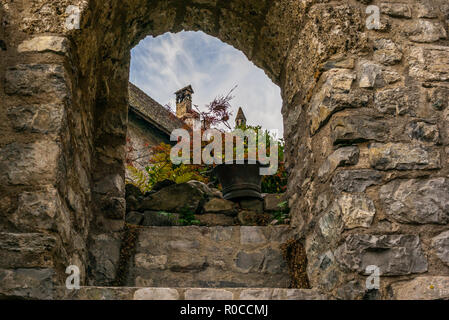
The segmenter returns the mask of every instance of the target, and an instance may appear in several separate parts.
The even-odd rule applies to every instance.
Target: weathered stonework
[[[287,164],[289,179],[286,195],[291,211],[291,224],[297,237],[305,240],[308,258],[308,276],[313,287],[326,289],[331,297],[363,298],[364,269],[367,263],[378,264],[385,275],[377,297],[390,298],[390,286],[396,298],[448,298],[444,291],[414,290],[431,278],[435,288],[445,287],[449,275],[444,234],[448,225],[447,180],[449,173],[449,129],[448,124],[449,60],[448,27],[449,8],[446,0],[372,1],[350,1],[230,0],[155,1],[25,0],[0,2],[0,128],[0,223],[2,260],[0,295],[10,297],[49,298],[48,287],[64,284],[66,266],[77,263],[82,271],[82,284],[109,281],[116,271],[125,211],[124,167],[128,108],[128,85],[130,49],[146,36],[186,30],[201,30],[236,47],[267,74],[282,90]],[[381,30],[367,30],[365,8],[368,3],[381,8]],[[80,30],[68,30],[65,25],[67,5],[79,5],[81,13]],[[133,297],[134,290],[120,292],[93,289],[80,292],[80,297]],[[168,263],[173,268],[202,268],[203,258],[189,256]],[[242,254],[238,264],[246,267],[259,261],[261,256],[271,259],[271,250]],[[359,149],[359,155],[342,156],[337,149],[348,146]],[[336,200],[344,203],[345,220],[332,209]],[[161,265],[164,253],[159,253],[147,263]],[[250,296],[276,295],[272,293],[244,293]],[[142,284],[156,280],[141,277]],[[282,291],[281,298],[288,298],[290,293]]]

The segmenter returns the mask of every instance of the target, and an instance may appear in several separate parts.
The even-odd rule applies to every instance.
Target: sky
[[[234,87],[238,86],[233,92],[234,97],[231,101],[233,116],[229,122],[233,126],[238,107],[242,107],[247,119],[247,123],[253,125],[262,125],[263,128],[271,130],[279,130],[279,138],[283,133],[283,128],[281,112],[282,101],[279,87],[272,83],[263,71],[250,62],[242,52],[223,42],[202,32],[183,32],[177,34],[167,33],[155,38],[150,36],[141,41],[131,52],[131,60],[130,81],[162,105],[170,104],[175,111],[175,91],[191,84],[194,90],[193,101],[200,109],[204,110],[206,105],[219,95],[224,96]]]

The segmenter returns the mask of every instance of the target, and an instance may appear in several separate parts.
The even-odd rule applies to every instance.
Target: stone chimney
[[[241,107],[240,106],[235,120],[235,125],[236,127],[245,126],[246,124],[246,118]]]

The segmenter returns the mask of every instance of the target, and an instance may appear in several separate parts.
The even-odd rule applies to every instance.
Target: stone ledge
[[[170,288],[150,288],[128,287],[82,287],[77,291],[68,290],[64,287],[58,287],[56,290],[55,298],[59,300],[162,300],[325,300],[330,298],[330,297],[314,289],[295,289],[273,288]]]

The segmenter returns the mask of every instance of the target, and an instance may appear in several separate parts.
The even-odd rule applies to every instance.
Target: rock
[[[181,184],[172,185],[163,189],[144,198],[138,206],[138,211],[143,211],[147,210],[152,211],[181,212],[184,210],[188,210],[194,213],[198,212],[205,200],[207,195],[193,183],[183,183]]]
[[[331,122],[331,140],[334,145],[343,144],[348,144],[356,142],[373,140],[381,142],[387,140],[390,129],[390,125],[387,121],[380,119],[375,119],[371,116],[359,115],[352,115],[350,116],[343,116],[335,117]]]
[[[143,214],[143,220],[141,223],[142,226],[173,226],[180,225],[178,221],[180,217],[179,216],[178,214],[169,213],[161,211],[145,211]]]
[[[359,157],[359,148],[356,146],[350,146],[348,147],[344,147],[340,148],[335,151],[330,155],[319,169],[318,174],[318,178],[324,178],[335,171],[339,167],[344,166],[348,166],[357,164]]]
[[[186,183],[201,191],[206,196],[210,198],[215,196],[214,192],[204,183],[199,181],[193,180],[190,181]]]
[[[0,232],[0,268],[22,268],[45,267],[53,267],[53,254],[58,254],[57,250],[60,244],[58,240],[55,236],[38,233],[12,233]]]
[[[270,214],[264,213],[258,213],[251,211],[243,210],[239,212],[237,217],[240,224],[240,225],[245,226],[257,226],[266,225],[271,221],[272,217]]]
[[[223,199],[223,197],[222,193],[219,189],[215,188],[210,188],[211,191],[214,197]]]
[[[373,185],[377,185],[381,183],[383,177],[382,173],[374,170],[364,169],[357,170],[346,170],[340,171],[336,173],[332,180],[331,185],[336,192],[364,192],[366,188]]]
[[[402,60],[403,54],[395,43],[389,39],[379,39],[374,41],[374,60],[385,65],[394,65],[398,63]]]
[[[104,213],[105,217],[106,217],[113,220],[122,220],[125,218],[126,206],[126,199],[121,197],[103,197],[103,201],[101,203],[102,207],[101,208]]]
[[[449,277],[445,276],[421,276],[411,280],[398,282],[392,284],[391,288],[393,292],[393,298],[397,300],[449,300]]]
[[[20,226],[23,230],[31,230],[36,229],[53,231],[58,229],[58,222],[62,224],[59,227],[70,228],[70,222],[69,217],[62,207],[61,198],[60,200],[58,190],[51,186],[46,186],[41,191],[33,192],[22,192],[18,197],[18,206],[16,211],[9,218],[10,222],[11,222],[18,227]],[[60,229],[62,234],[64,234],[63,230]],[[63,224],[65,221],[66,225]]]
[[[445,231],[432,239],[432,247],[437,256],[447,265],[449,266],[449,231]]]
[[[144,219],[144,215],[142,213],[133,211],[131,212],[129,212],[126,216],[126,223],[134,225],[140,225]]]
[[[162,270],[166,269],[168,259],[167,261],[167,255],[162,255],[156,256],[149,254],[140,253],[135,255],[134,260],[135,266],[139,268],[143,268],[149,270],[158,269]]]
[[[222,289],[212,289],[196,288],[192,288],[194,289],[190,289],[186,290],[185,295],[185,299],[188,300],[232,300],[233,298],[233,292]]]
[[[66,113],[64,105],[60,104],[44,104],[40,105],[26,105],[14,107],[8,110],[8,117],[11,121],[12,125],[15,130],[20,132],[25,131],[35,133],[59,133],[65,122]]]
[[[392,17],[399,18],[405,18],[410,19],[412,18],[412,14],[411,9],[407,4],[401,3],[381,3],[380,5],[381,13],[383,13]]]
[[[407,114],[414,115],[416,114],[417,104],[418,99],[416,93],[409,90],[403,87],[397,87],[399,88],[389,89],[385,90],[376,92],[374,100],[375,108],[381,113],[401,115]]]
[[[286,265],[281,253],[279,250],[273,250],[268,248],[253,252],[240,251],[237,255],[235,262],[235,266],[240,269],[244,273],[249,273],[254,272],[258,270],[265,273],[273,274],[277,274],[285,270]]]
[[[446,109],[449,105],[449,88],[441,87],[438,87],[431,89],[427,97],[431,104],[434,109],[440,111]]]
[[[427,272],[428,267],[427,261],[421,249],[419,236],[413,235],[375,235],[353,234],[347,237],[343,245],[337,248],[335,252],[335,257],[339,264],[345,268],[364,274],[367,266],[372,265],[379,267],[381,275],[387,276],[402,275]]]
[[[358,69],[359,67],[358,79],[359,77],[359,88],[378,88],[383,87],[389,84],[394,83],[400,80],[401,78],[399,74],[393,71],[386,69],[380,65],[377,64],[370,61],[362,60],[359,64]]]
[[[242,199],[240,200],[239,201],[240,207],[244,210],[252,211],[258,213],[263,213],[263,207],[264,203],[263,200],[259,199]]]
[[[39,94],[52,95],[56,101],[62,101],[67,97],[69,90],[67,86],[65,71],[64,66],[53,64],[22,64],[7,69],[5,76],[5,92],[9,95],[16,95],[29,96]]]
[[[175,272],[182,272],[180,273],[189,272],[200,272],[205,270],[208,266],[207,257],[198,254],[194,255],[189,254],[185,253],[181,253],[176,255],[172,255],[168,257],[167,267],[170,271]]]
[[[410,27],[409,32],[409,40],[420,43],[430,43],[435,42],[441,39],[446,39],[447,35],[446,31],[443,25],[439,22],[429,21],[420,19],[417,23],[413,22]]]
[[[435,9],[433,5],[427,1],[425,0],[420,0],[417,4],[416,8],[418,13],[418,18],[428,18],[430,19],[437,18],[437,14]]]
[[[264,233],[264,227],[245,226],[241,226],[243,227],[240,227],[240,243],[244,245],[257,243],[259,244],[267,242],[267,240]]]
[[[331,115],[340,110],[347,108],[353,108],[365,106],[369,100],[368,96],[360,92],[355,93],[350,93],[352,84],[356,77],[355,72],[345,69],[332,69],[323,73],[322,77],[325,81],[321,89],[313,98],[310,104],[311,129],[311,133],[314,134],[327,122]]]
[[[409,71],[410,76],[423,81],[449,81],[449,48],[445,46],[433,46],[429,48],[417,47],[410,48]]]
[[[200,225],[207,226],[231,226],[236,224],[235,222],[235,218],[228,215],[222,214],[218,214],[215,213],[211,214],[207,214],[195,215],[195,219],[199,221]]]
[[[366,290],[365,288],[366,286],[361,284],[360,281],[354,280],[352,280],[347,283],[339,288],[338,287],[337,294],[339,299],[346,300],[362,300],[365,294]]]
[[[436,144],[439,142],[440,136],[438,126],[435,124],[428,123],[424,121],[413,121],[407,125],[406,130],[407,135],[413,140],[417,140],[423,142],[430,142]]]
[[[402,170],[432,169],[436,169],[440,168],[440,155],[439,151],[413,144],[397,143],[386,143],[388,144],[371,143],[368,149],[370,166],[379,170],[389,170],[393,169]]]
[[[121,241],[122,237],[121,233],[112,233],[108,234],[101,234],[93,236],[91,242],[89,250],[89,260],[90,286],[94,283],[97,285],[109,286],[114,284],[115,279],[119,264]]]
[[[67,53],[69,45],[67,38],[58,36],[39,36],[23,42],[18,46],[18,53],[27,52],[43,52],[48,51],[63,54]]]
[[[260,252],[255,252],[249,253],[251,252],[240,251],[237,255],[235,262],[235,266],[240,269],[242,270],[242,272],[248,273],[257,270],[262,270],[264,261],[264,253],[259,251]]]
[[[278,205],[283,202],[286,201],[286,194],[265,194],[264,199],[264,211],[273,212],[279,211],[281,209]]]
[[[342,217],[342,219],[346,229],[351,229],[359,227],[363,227],[367,228],[370,227],[376,212],[375,207],[373,201],[366,196],[362,194],[343,194],[337,201]]]
[[[170,186],[176,184],[175,182],[171,180],[166,179],[158,182],[153,186],[152,191],[158,191],[162,189]]]
[[[0,296],[12,299],[22,299],[45,300],[53,300],[54,288],[52,284],[56,282],[54,270],[50,268],[36,269],[26,269],[20,268],[15,270],[4,269],[0,269],[0,279],[1,283],[0,290]]]
[[[206,203],[203,208],[204,212],[207,213],[223,214],[231,216],[235,216],[237,213],[237,208],[235,203],[234,202],[219,198],[213,198],[207,202]]]
[[[178,291],[176,289],[164,288],[145,288],[137,290],[134,294],[133,299],[134,300],[179,300],[180,298]]]
[[[129,196],[133,196],[136,200],[141,200],[139,199],[143,198],[143,194],[139,188],[132,184],[126,184],[125,187],[125,194],[127,199]]]
[[[13,142],[0,148],[0,180],[2,184],[9,185],[43,185],[56,183],[56,178],[61,152],[61,147],[57,142],[49,140],[38,140],[37,142],[31,143],[23,143]]]
[[[240,300],[271,300],[272,298],[273,290],[271,289],[244,289],[240,294]]]
[[[395,180],[381,187],[379,193],[379,197],[388,217],[400,223],[413,223],[424,224],[428,223],[445,224],[449,222],[449,180],[445,178],[434,178],[432,179],[418,180],[414,179],[406,180]]]

